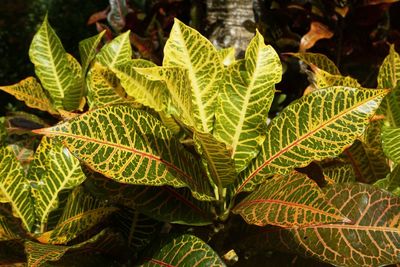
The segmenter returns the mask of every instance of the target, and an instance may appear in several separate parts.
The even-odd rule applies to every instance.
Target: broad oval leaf
[[[188,78],[192,95],[193,109],[191,111],[195,119],[197,130],[204,132],[212,132],[214,121],[214,115],[217,97],[222,81],[224,72],[224,68],[217,50],[209,41],[198,32],[182,23],[176,18],[170,33],[170,37],[166,43],[164,51],[163,67],[178,67],[188,69]]]
[[[287,250],[309,257],[313,257],[325,262],[338,266],[381,266],[398,263],[400,255],[400,219],[399,215],[400,205],[400,198],[396,197],[389,193],[365,184],[338,184],[327,189],[325,193],[330,204],[336,206],[342,214],[351,220],[352,224],[337,223],[333,224],[325,224],[302,228],[282,230],[261,236],[270,240],[279,241]],[[275,240],[274,235],[279,235]]]
[[[54,31],[49,24],[46,16],[39,30],[35,35],[32,41],[29,51],[29,55],[32,62],[35,66],[35,73],[39,78],[43,86],[50,94],[56,108],[63,108],[63,104],[62,102],[68,90],[72,87],[76,87],[76,79],[71,68],[67,55],[59,39]]]
[[[237,186],[237,192],[250,190],[268,176],[275,174],[284,174],[296,167],[303,167],[314,160],[320,160],[337,156],[359,136],[363,133],[371,117],[375,112],[384,96],[389,92],[386,90],[364,89],[334,87],[318,90],[295,101],[274,118],[267,128],[267,137],[262,147],[261,153],[251,163],[247,169],[239,175]]]
[[[58,112],[54,109],[52,104],[50,100],[41,86],[34,77],[29,77],[16,84],[8,86],[1,86],[0,89],[10,94],[11,94],[19,100],[24,101],[27,106],[51,113],[52,114],[58,114]]]
[[[104,34],[105,34],[105,30],[98,34],[89,38],[83,40],[79,42],[79,49],[82,66],[82,72],[83,78],[86,74],[86,72],[92,60],[94,59],[97,52],[97,49],[101,41]]]
[[[96,56],[96,60],[104,66],[111,68],[119,64],[122,64],[126,62],[131,60],[132,54],[132,50],[130,42],[130,31],[128,31],[115,38],[109,43],[102,47],[100,51]]]
[[[384,152],[392,161],[396,163],[400,163],[400,128],[387,126],[382,127],[382,144]]]
[[[61,217],[56,227],[52,230],[42,234],[37,238],[40,242],[50,244],[63,244],[67,243],[75,238],[79,235],[93,227],[104,220],[114,212],[118,210],[118,208],[109,205],[107,201],[103,201],[95,198],[84,191],[83,187],[76,187],[69,196]]]
[[[112,71],[107,68],[96,62],[95,62],[88,72],[86,79],[86,83],[88,90],[88,94],[87,96],[89,108],[92,109],[106,105],[127,103],[129,101],[125,99],[125,93],[118,80],[118,79]]]
[[[282,66],[280,62],[279,57],[273,48],[264,44],[264,40],[260,33],[257,31],[256,35],[250,43],[246,51],[245,59],[236,62],[229,66],[226,71],[224,87],[218,96],[218,106],[216,112],[215,128],[213,134],[220,140],[230,145],[232,149],[232,156],[235,160],[236,170],[239,172],[244,169],[253,158],[258,154],[260,145],[265,140],[265,134],[266,122],[275,91],[275,84],[280,82],[282,74]]]
[[[81,168],[79,160],[76,158],[60,143],[51,138],[44,136],[35,154],[35,157],[30,167],[28,176],[31,181],[32,187],[32,193],[34,200],[35,214],[39,224],[39,233],[46,231],[47,221],[50,212],[57,208],[59,204],[58,197],[59,193],[63,190],[71,189],[82,183],[86,178]]]
[[[224,262],[219,257],[217,253],[202,240],[192,235],[185,234],[183,235],[169,237],[162,239],[158,242],[154,243],[158,245],[154,245],[144,256],[143,263],[139,265],[144,267],[149,266],[195,266],[220,267],[225,266]]]
[[[30,231],[34,225],[35,217],[29,182],[25,177],[24,170],[9,147],[0,147],[0,186],[1,202],[11,203],[14,216],[20,218],[26,230]]]
[[[271,225],[279,226],[285,228],[300,227],[338,222],[351,222],[341,214],[337,208],[329,203],[322,191],[315,182],[310,179],[304,174],[294,172],[285,176],[277,176],[269,180],[236,205],[233,212],[241,215],[247,223],[260,226]]]
[[[330,74],[335,75],[340,75],[340,73],[334,62],[329,59],[329,58],[322,54],[314,53],[288,53],[288,54],[296,57],[302,61],[306,64],[310,66],[314,65],[320,69],[325,71]]]
[[[118,65],[112,69],[115,72],[127,94],[132,97],[138,102],[144,105],[152,108],[157,111],[163,111],[167,103],[168,95],[167,89],[165,85],[162,81],[154,81],[147,79],[145,75],[138,73],[134,68],[149,68],[157,66],[153,63],[145,60],[138,59],[136,60],[132,60],[127,62],[122,65]]]
[[[158,120],[146,112],[127,105],[120,105],[116,106],[109,106],[90,111],[65,123],[49,128],[33,131],[37,133],[58,137],[69,150],[91,168],[119,182],[126,183],[157,186],[164,185],[169,185],[177,187],[189,187],[195,197],[201,200],[212,200],[211,190],[206,177],[199,163],[184,148],[168,129]]]

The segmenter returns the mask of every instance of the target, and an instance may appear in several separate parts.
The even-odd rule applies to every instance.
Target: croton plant
[[[273,118],[269,112],[275,93],[275,85],[281,81],[282,66],[278,55],[257,31],[249,44],[243,59],[236,59],[233,48],[219,50],[197,31],[176,20],[165,46],[162,67],[142,59],[132,59],[130,33],[126,32],[103,46],[102,33],[80,42],[80,63],[65,50],[46,18],[32,41],[29,53],[37,78],[29,77],[13,85],[0,87],[39,112],[12,112],[1,118],[0,131],[0,259],[3,264],[18,264],[26,262],[29,266],[223,266],[242,261],[244,254],[256,251],[260,253],[277,250],[295,254],[338,266],[381,266],[400,263],[400,58],[393,47],[379,70],[378,89],[365,89],[354,79],[341,75],[337,67],[324,55],[308,53],[291,54],[307,67],[311,84],[302,97],[289,105]],[[237,242],[228,242],[233,235]]]

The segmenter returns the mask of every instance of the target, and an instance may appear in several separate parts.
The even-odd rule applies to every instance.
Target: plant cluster
[[[399,103],[400,58],[393,47],[381,67],[378,80],[378,89],[363,89],[355,79],[343,76],[332,62],[322,54],[302,53],[292,54],[308,66],[312,85],[301,98],[290,104],[271,121],[267,116],[275,94],[275,85],[281,81],[282,66],[278,55],[257,31],[242,59],[235,59],[233,49],[218,50],[197,31],[176,20],[165,46],[162,67],[144,59],[132,59],[129,30],[100,48],[104,32],[83,41],[79,44],[81,63],[65,51],[46,18],[33,39],[29,52],[37,77],[29,77],[14,85],[0,87],[29,106],[52,114],[55,124],[32,114],[17,112],[1,118],[0,147],[0,246],[4,252],[0,257],[10,263],[27,260],[28,266],[118,264],[149,266],[223,266],[236,258],[228,256],[245,248],[258,251],[281,250],[340,266],[380,266],[399,262],[400,250],[400,187],[399,167],[400,159],[399,132],[400,116]],[[225,232],[224,236],[238,235],[239,244],[225,244],[222,251],[215,252],[210,245],[219,235],[212,235],[216,231]],[[242,221],[253,226],[244,234],[230,232],[229,222],[239,214]],[[199,238],[194,229],[210,229],[205,238]]]

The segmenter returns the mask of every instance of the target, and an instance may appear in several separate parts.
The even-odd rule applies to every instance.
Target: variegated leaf
[[[225,48],[218,50],[218,53],[220,57],[221,62],[222,60],[223,65],[228,66],[236,62],[235,54],[236,52],[234,47],[228,47],[230,48]]]
[[[275,248],[281,245],[286,249],[297,254],[315,258],[321,261],[337,266],[384,266],[398,263],[400,252],[400,219],[399,215],[400,205],[400,198],[396,197],[389,193],[365,184],[338,184],[327,188],[325,194],[330,204],[336,206],[342,214],[351,220],[352,224],[337,223],[316,225],[308,227],[270,231],[258,236],[265,242],[272,241]],[[258,244],[263,241],[258,240]]]
[[[286,228],[299,227],[303,227],[313,225],[319,225],[328,223],[343,222],[351,222],[341,214],[336,207],[329,203],[322,191],[315,182],[310,179],[304,174],[294,172],[285,176],[277,176],[263,184],[256,190],[236,205],[233,212],[241,215],[247,223],[261,226],[270,225],[274,225]]]
[[[400,197],[400,165],[396,165],[392,171],[386,176],[386,178],[378,180],[373,185],[383,189],[393,193],[395,195],[399,197]]]
[[[49,93],[53,101],[55,108],[63,108],[63,100],[66,95],[66,92],[75,87],[77,81],[72,70],[66,53],[59,39],[54,31],[49,24],[46,16],[43,23],[33,39],[29,51],[29,55],[32,62],[35,66],[35,73],[39,78],[43,86]]]
[[[51,113],[52,114],[56,114],[58,113],[54,108],[49,97],[47,95],[41,86],[34,77],[29,77],[16,84],[8,86],[1,86],[0,89],[10,94],[11,94],[19,100],[23,101],[27,106]]]
[[[185,188],[174,188],[166,186],[158,187],[130,185],[122,184],[100,176],[96,173],[91,172],[86,174],[90,177],[84,185],[91,194],[99,198],[107,200],[112,203],[128,206],[152,218],[165,222],[188,225],[207,225],[211,224],[215,216],[212,212],[212,203],[198,200],[193,197],[189,189]]]
[[[388,126],[384,126],[382,129],[382,144],[384,152],[392,161],[398,164],[400,163],[400,128]]]
[[[38,133],[58,137],[69,150],[91,168],[119,182],[126,183],[158,186],[163,185],[171,185],[177,187],[189,187],[195,197],[201,200],[212,200],[210,186],[200,165],[184,148],[166,127],[158,120],[146,112],[127,105],[119,105],[117,106],[108,106],[91,111],[62,124],[56,126],[34,131]]]
[[[97,52],[97,49],[101,41],[104,34],[105,34],[105,30],[98,34],[89,38],[85,39],[80,42],[79,43],[79,49],[82,66],[82,72],[83,78],[86,74],[86,72],[92,60],[94,59]]]
[[[235,164],[231,157],[231,151],[227,148],[226,144],[215,139],[215,137],[211,134],[194,131],[193,135],[193,139],[196,144],[196,149],[198,153],[202,156],[204,162],[208,169],[211,178],[220,190],[235,181],[237,174],[235,170]]]
[[[400,54],[396,53],[394,45],[391,45],[390,49],[389,54],[384,60],[380,68],[378,76],[378,88],[384,88],[393,89],[388,95],[382,103],[381,110],[385,114],[385,118],[391,126],[396,127],[400,127],[400,90],[399,86],[400,78]]]
[[[312,80],[313,78],[314,85],[318,88],[323,88],[335,86],[340,86],[356,88],[360,88],[361,86],[356,79],[353,78],[349,76],[334,75],[327,72],[314,66],[310,68],[313,70]]]
[[[109,205],[107,201],[102,201],[95,198],[90,195],[81,187],[76,187],[69,196],[62,215],[57,225],[53,230],[43,233],[37,238],[40,242],[50,244],[63,244],[67,243],[75,238],[80,234],[90,229],[104,220],[114,212],[117,211],[117,208]]]
[[[329,58],[322,54],[315,53],[311,53],[305,52],[307,53],[287,53],[289,54],[296,57],[302,61],[306,64],[310,66],[314,65],[320,69],[325,71],[330,74],[335,75],[340,75],[340,73],[334,62],[332,62]]]
[[[67,110],[82,110],[84,106],[85,102],[83,98],[84,94],[85,94],[84,81],[83,77],[82,68],[78,61],[71,55],[67,53],[67,60],[71,71],[74,78],[74,81],[70,85],[65,91],[65,95],[63,99],[63,107]]]
[[[131,60],[132,54],[132,50],[130,42],[130,31],[128,31],[115,38],[109,43],[102,47],[100,51],[96,56],[96,60],[106,67],[111,68],[117,65],[122,64]]]
[[[88,91],[87,99],[88,99],[89,108],[92,109],[106,105],[127,103],[129,101],[125,99],[125,93],[118,80],[118,79],[112,71],[107,68],[96,62],[95,62],[88,72],[86,80]]]
[[[216,111],[216,117],[214,135],[220,140],[228,144],[231,148],[237,171],[243,170],[254,157],[258,154],[260,145],[265,139],[265,134],[266,122],[275,91],[275,84],[281,80],[282,72],[282,68],[279,57],[272,47],[264,45],[264,40],[260,33],[257,32],[247,49],[245,59],[236,62],[228,67],[225,77],[226,81],[222,90],[218,97],[218,107]]]
[[[333,162],[335,163],[324,165],[322,165],[323,175],[324,173],[325,178],[334,183],[351,183],[356,181],[355,171],[354,171],[353,167],[350,163],[342,162]]]
[[[117,65],[112,69],[120,80],[122,86],[127,94],[132,97],[138,102],[144,105],[152,108],[157,111],[161,111],[164,110],[168,102],[168,92],[165,83],[161,81],[154,81],[147,79],[145,75],[138,73],[134,68],[149,68],[157,66],[153,63],[145,60],[138,59],[136,60],[132,60],[127,62],[122,65]]]
[[[164,50],[163,66],[168,67],[178,67],[187,69],[189,86],[192,93],[193,110],[191,112],[195,120],[197,130],[204,132],[211,132],[213,128],[216,103],[217,96],[222,83],[224,68],[217,50],[209,41],[198,32],[182,23],[176,18],[170,33],[170,37],[166,43]]]
[[[140,266],[146,267],[155,266],[196,266],[219,267],[226,266],[223,261],[219,258],[218,254],[202,240],[193,235],[183,234],[185,235],[173,236],[162,239],[157,242],[154,242],[155,245],[148,250],[144,255],[142,264]]]
[[[33,160],[34,150],[38,142],[37,138],[33,137],[28,138],[24,139],[11,143],[6,146],[11,149],[13,152],[16,158],[20,163],[24,170],[24,174],[27,174],[29,166],[32,160]]]
[[[20,218],[26,230],[30,231],[34,225],[35,217],[29,183],[24,174],[24,170],[9,147],[0,147],[0,191],[1,197],[0,201],[12,204],[14,216]]]
[[[240,174],[236,188],[237,192],[251,190],[254,186],[273,174],[284,174],[296,167],[303,167],[314,160],[320,160],[337,156],[359,136],[363,133],[369,122],[369,118],[374,114],[384,96],[389,92],[385,90],[361,89],[338,87],[317,90],[305,96],[289,105],[276,117],[272,120],[267,129],[267,137],[262,147],[261,153],[251,162],[250,167]]]
[[[37,150],[29,171],[29,178],[32,184],[32,193],[34,200],[35,213],[40,228],[38,233],[43,233],[47,228],[47,220],[50,212],[57,208],[59,204],[58,197],[59,193],[64,190],[72,189],[82,183],[86,178],[81,168],[79,160],[77,159],[60,143],[55,140],[45,136],[42,140]]]

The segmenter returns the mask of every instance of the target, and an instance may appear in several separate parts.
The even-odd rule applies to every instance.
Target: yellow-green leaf
[[[73,110],[82,109],[84,105],[84,101],[82,104],[84,93],[85,93],[84,82],[82,74],[82,68],[78,61],[71,55],[67,53],[67,57],[68,63],[73,75],[74,79],[73,83],[65,90],[65,96],[63,100],[63,107],[67,110]]]
[[[384,126],[382,129],[382,142],[384,153],[394,162],[398,164],[400,163],[400,128],[392,127],[388,126]]]
[[[235,164],[231,157],[231,153],[226,144],[215,139],[215,137],[211,134],[194,131],[193,135],[193,139],[196,144],[196,149],[202,157],[209,171],[211,178],[217,186],[221,189],[234,181],[235,181],[237,174],[235,170]]]
[[[196,128],[203,132],[212,132],[214,121],[214,113],[216,105],[216,101],[219,90],[223,78],[224,68],[217,50],[209,41],[198,32],[182,23],[177,18],[171,30],[170,37],[167,42],[164,49],[164,54],[163,67],[178,67],[188,69],[188,85],[192,94],[193,109],[191,111],[195,119]]]
[[[311,66],[313,65],[326,72],[333,75],[340,75],[340,73],[338,69],[335,64],[329,58],[322,54],[314,53],[287,53],[289,54],[296,57],[308,65]]]
[[[88,94],[87,96],[89,108],[92,109],[106,105],[113,104],[120,104],[129,102],[125,98],[125,93],[119,82],[117,78],[113,72],[107,68],[96,62],[95,62],[89,71],[86,77],[86,82],[88,90]]]
[[[218,53],[223,64],[223,65],[228,66],[232,64],[236,61],[235,54],[236,52],[234,47],[228,47],[230,48],[225,48],[218,50]]]
[[[85,76],[88,68],[92,60],[94,59],[97,52],[97,49],[101,41],[104,34],[105,34],[105,30],[98,34],[89,38],[85,39],[80,42],[79,43],[79,49],[82,66],[82,75]]]
[[[82,233],[88,230],[97,224],[103,221],[104,219],[117,210],[117,208],[108,205],[107,201],[101,201],[86,193],[82,187],[76,187],[68,198],[64,211],[58,223],[54,229],[41,235],[37,238],[41,243],[56,244],[64,244],[70,241]]]
[[[27,106],[51,113],[51,114],[55,114],[59,113],[53,108],[51,101],[44,91],[41,86],[34,77],[29,77],[16,84],[8,86],[1,86],[0,89],[10,94],[11,94],[19,100],[24,101]]]
[[[260,145],[264,141],[265,137],[266,122],[275,91],[275,84],[281,80],[282,72],[282,68],[279,57],[272,47],[264,45],[264,39],[258,31],[246,50],[245,59],[236,62],[228,67],[225,77],[226,81],[222,90],[218,97],[218,107],[216,112],[216,116],[214,134],[218,139],[228,144],[232,150],[232,157],[235,161],[237,172],[243,170],[254,157],[258,154]]]
[[[386,176],[386,178],[378,180],[373,185],[393,193],[395,195],[399,197],[400,197],[400,165],[395,165],[395,166],[391,172]]]
[[[329,164],[329,162],[325,165],[326,166],[322,165],[322,170],[325,177],[328,181],[328,182],[339,183],[346,183],[355,182],[356,178],[355,173],[353,167],[350,163],[342,162],[333,162]]]
[[[261,153],[251,162],[250,167],[240,174],[237,185],[237,191],[249,190],[269,176],[276,174],[284,174],[296,167],[303,167],[315,160],[320,160],[337,156],[359,136],[363,133],[367,126],[370,118],[375,112],[383,98],[389,92],[386,90],[362,89],[339,87],[325,88],[306,95],[291,104],[272,120],[267,129],[267,137],[262,147]]]
[[[158,120],[146,112],[127,105],[118,105],[116,106],[108,106],[94,110],[56,126],[34,131],[38,133],[53,136],[57,136],[72,153],[93,169],[119,182],[126,183],[158,186],[167,185],[178,187],[189,187],[195,197],[201,200],[210,200],[214,198],[210,196],[211,190],[205,175],[199,164],[190,153],[186,152],[184,148],[168,129]]]
[[[353,78],[349,76],[334,75],[329,73],[328,72],[318,68],[319,67],[312,67],[313,73],[312,77],[314,84],[317,88],[323,88],[335,86],[340,86],[356,88],[360,88],[361,86],[356,79]]]
[[[76,87],[76,79],[70,65],[68,57],[59,39],[54,31],[49,24],[46,16],[43,23],[33,39],[29,51],[29,55],[32,62],[35,66],[35,73],[39,78],[43,86],[49,93],[56,108],[64,108],[62,103],[67,91],[72,87]]]
[[[20,218],[26,230],[30,231],[34,225],[35,217],[29,183],[24,174],[24,170],[9,147],[0,147],[0,186],[1,202],[11,203],[14,216]]]
[[[81,168],[79,160],[72,155],[62,144],[51,138],[44,136],[37,150],[29,171],[29,178],[34,185],[32,187],[32,193],[34,200],[34,204],[36,216],[39,226],[40,233],[46,231],[47,221],[50,212],[57,208],[59,204],[58,197],[59,193],[63,190],[71,189],[83,182],[86,178]]]
[[[269,180],[235,206],[233,211],[243,217],[247,223],[260,226],[271,225],[287,228],[300,227],[339,222],[351,222],[342,215],[337,208],[330,204],[325,198],[324,194],[315,182],[310,179],[304,174],[294,172],[285,176],[279,175]]]
[[[160,81],[154,81],[149,79],[144,75],[137,72],[134,68],[149,68],[157,66],[153,63],[145,60],[138,59],[129,61],[121,65],[118,65],[112,69],[115,72],[127,94],[132,97],[138,102],[144,105],[152,108],[157,111],[161,111],[164,110],[167,103],[168,98],[168,94],[166,86],[164,82]]]
[[[131,60],[132,54],[132,50],[130,42],[130,31],[127,31],[114,39],[109,43],[102,47],[100,51],[96,56],[96,60],[105,66],[111,68],[117,65],[122,64],[126,62]]]

